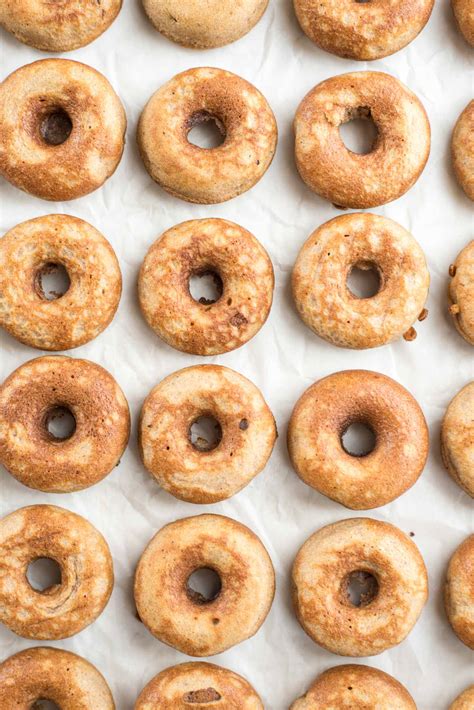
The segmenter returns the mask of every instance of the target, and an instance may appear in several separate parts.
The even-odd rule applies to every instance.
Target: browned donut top
[[[449,563],[445,588],[445,607],[450,622],[459,639],[470,648],[474,650],[474,534],[472,534],[457,548]]]
[[[473,710],[474,706],[474,685],[471,685],[457,697],[448,710]]]
[[[450,267],[449,271],[451,278],[449,285],[448,296],[449,308],[450,312],[453,317],[456,328],[463,338],[469,343],[474,345],[474,239],[458,255],[455,262]]]
[[[460,30],[466,40],[470,45],[474,46],[474,8],[472,0],[451,0],[454,13],[457,22]]]
[[[444,416],[441,432],[441,450],[444,463],[448,471],[454,479],[470,496],[474,498],[474,380],[459,391],[450,403]]]
[[[468,197],[474,201],[474,100],[471,100],[459,117],[454,128],[451,145],[453,165],[456,177],[459,183]]]

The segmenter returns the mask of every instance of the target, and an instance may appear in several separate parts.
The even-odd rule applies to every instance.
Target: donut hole
[[[71,280],[65,267],[61,264],[48,262],[37,271],[35,279],[35,288],[40,298],[50,301],[60,299],[69,289],[71,284]]]
[[[339,127],[339,132],[342,140],[346,148],[353,153],[362,154],[367,154],[373,151],[378,137],[378,130],[376,125],[372,118],[370,109],[366,107],[360,107],[355,109],[348,109],[346,119]]]
[[[73,126],[72,121],[68,113],[64,110],[60,108],[56,108],[48,112],[42,119],[40,123],[40,133],[43,140],[48,146],[57,146],[66,142],[72,131]]]
[[[220,701],[222,696],[217,692],[218,691],[211,687],[209,688],[191,691],[183,695],[183,699],[184,703],[189,704],[197,703],[202,704],[206,704],[214,702]]]
[[[367,606],[376,598],[379,592],[379,585],[375,576],[371,573],[365,570],[355,570],[347,575],[343,581],[342,586],[342,592],[347,602],[352,606],[359,608]]]
[[[195,272],[189,277],[189,291],[193,299],[197,302],[203,305],[210,305],[217,302],[221,297],[223,293],[223,282],[218,272],[211,269],[206,269]]]
[[[376,443],[376,435],[372,428],[367,424],[363,422],[354,422],[345,428],[341,435],[341,445],[345,452],[351,456],[356,457],[363,457],[368,455],[375,449]]]
[[[350,269],[347,276],[346,283],[347,287],[351,294],[357,298],[363,299],[372,298],[380,292],[382,285],[382,279],[380,271],[376,264],[372,262],[366,262],[360,261],[353,265]]]
[[[68,407],[64,406],[54,406],[47,411],[45,418],[45,427],[47,432],[48,438],[54,441],[64,441],[71,438],[74,434],[76,430],[76,420],[74,415]]]
[[[34,702],[30,709],[31,710],[61,710],[60,706],[55,703],[54,701],[47,699],[40,698]]]
[[[222,439],[222,427],[216,418],[211,415],[202,415],[195,420],[190,427],[189,432],[189,438],[194,448],[201,452],[207,452],[216,448],[220,443]]]
[[[210,567],[203,567],[195,570],[187,579],[186,588],[187,594],[190,600],[198,604],[206,604],[215,600],[220,594],[222,587],[222,582],[218,573]]]
[[[28,582],[33,589],[41,593],[46,593],[53,588],[62,584],[62,575],[60,566],[56,560],[49,558],[39,557],[29,563],[26,574]]]
[[[188,142],[200,148],[208,150],[217,148],[224,143],[226,136],[226,132],[225,127],[222,121],[214,115],[204,110],[194,113],[188,121],[187,131],[187,138]]]

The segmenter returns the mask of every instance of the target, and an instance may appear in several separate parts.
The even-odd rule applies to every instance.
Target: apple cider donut
[[[214,355],[227,352],[243,345],[257,333],[266,321],[272,304],[274,281],[273,265],[265,249],[251,233],[234,223],[221,219],[202,219],[184,222],[168,230],[152,245],[143,262],[139,278],[139,300],[142,311],[150,327],[167,343],[178,350],[199,355]],[[217,291],[217,301],[202,298],[197,302],[190,293],[190,279],[194,276],[213,275]]]
[[[468,43],[472,46],[474,46],[474,8],[471,0],[451,0],[454,14],[457,23],[460,31]]]
[[[90,66],[68,59],[44,59],[21,67],[8,76],[0,85],[0,174],[19,189],[46,200],[58,201],[71,200],[85,195],[99,188],[115,170],[122,156],[126,123],[126,116],[120,100],[105,77]]]
[[[305,324],[321,337],[337,346],[361,349],[381,346],[407,334],[411,340],[415,332],[411,325],[419,318],[424,318],[427,312],[424,308],[427,299],[430,279],[425,257],[419,245],[409,232],[390,219],[372,214],[359,213],[337,217],[324,224],[312,233],[299,253],[293,272],[292,280],[293,296],[299,313]],[[380,288],[374,296],[360,299],[350,291],[347,281],[353,269],[372,270],[378,274]]]
[[[94,339],[108,326],[116,312],[120,300],[122,284],[120,268],[113,248],[100,232],[83,220],[66,215],[54,214],[26,221],[11,229],[0,241],[0,325],[21,342],[36,348],[55,351],[75,348]],[[60,268],[65,269],[70,284],[64,294],[56,293],[51,296],[44,291],[42,278],[49,273],[57,272]]]
[[[90,662],[75,654],[58,648],[35,647],[20,652],[10,657],[0,664],[0,707],[4,709],[27,710],[43,707],[41,701],[49,701],[55,703],[62,710],[115,710],[115,706],[109,686],[100,672]]]
[[[458,182],[469,199],[474,201],[474,100],[471,100],[459,117],[455,126],[452,137],[451,146],[452,159],[454,171]]]
[[[15,478],[28,487],[47,492],[70,492],[84,489],[102,480],[119,462],[128,441],[130,430],[130,414],[125,396],[114,378],[102,367],[87,360],[58,356],[45,356],[27,362],[14,371],[0,387],[0,461]],[[56,434],[54,421],[59,419],[69,420],[71,425],[69,434]]]
[[[460,694],[450,706],[449,710],[472,710],[474,707],[474,684],[473,684]]]
[[[474,345],[474,239],[460,252],[455,261],[450,267],[449,272],[451,279],[448,293],[449,311],[453,317],[456,328],[462,337],[469,343]]]
[[[162,528],[149,543],[141,557],[136,570],[134,593],[139,617],[151,633],[164,643],[190,656],[211,656],[222,652],[254,635],[263,623],[271,607],[275,589],[275,578],[272,562],[260,539],[248,528],[240,523],[224,516],[208,514],[178,520]],[[210,600],[189,586],[189,580],[195,571],[208,568],[219,576],[220,588]]]
[[[474,650],[474,534],[472,534],[457,548],[449,563],[445,588],[445,606],[447,615],[454,631],[458,637],[465,645]]]
[[[430,125],[423,106],[415,94],[394,77],[381,72],[364,71],[339,75],[325,80],[310,91],[298,107],[294,121],[296,162],[300,176],[311,190],[338,206],[362,209],[378,206],[399,198],[412,187],[425,167],[430,151]],[[378,133],[370,152],[366,154],[355,153],[346,147],[338,130],[342,124],[358,118],[373,120]]]
[[[122,0],[87,0],[63,0],[59,2],[46,2],[42,0],[3,0],[0,4],[0,25],[10,32],[20,41],[28,45],[44,51],[53,52],[69,51],[87,45],[101,35],[113,23],[121,8]]]
[[[112,558],[106,541],[96,528],[83,517],[59,507],[48,505],[35,505],[19,509],[0,520],[0,556],[2,563],[0,578],[0,622],[21,637],[40,640],[56,640],[70,637],[81,631],[97,619],[104,609],[110,597],[114,583]],[[54,560],[59,566],[61,573],[61,582],[39,592],[29,584],[26,572],[30,563],[43,558]]]
[[[446,468],[452,477],[470,496],[474,499],[474,380],[460,390],[450,403],[444,417],[441,430],[441,453]]]
[[[294,0],[295,11],[302,29],[309,38],[324,50],[341,57],[359,60],[374,60],[388,56],[402,49],[417,37],[429,20],[434,4],[434,0],[385,0],[381,3],[357,0]]]
[[[319,645],[335,654],[356,657],[376,655],[404,640],[415,624],[428,597],[428,582],[426,569],[419,550],[406,534],[389,523],[367,518],[356,518],[341,521],[324,527],[312,535],[299,550],[293,566],[293,599],[298,619],[306,633]],[[353,593],[359,591],[358,599]]]
[[[259,181],[271,163],[276,149],[277,127],[273,113],[265,98],[254,86],[239,76],[221,69],[205,67],[191,69],[177,75],[160,88],[150,99],[140,117],[137,139],[144,164],[151,177],[163,188],[176,197],[193,203],[212,204],[227,201],[247,191]],[[199,147],[188,141],[188,133],[195,125],[214,120],[223,137],[223,142],[219,147],[208,149]]]
[[[135,704],[134,710],[168,710],[172,708],[180,708],[187,704],[200,710],[214,703],[226,710],[265,710],[261,700],[250,684],[241,676],[227,669],[213,664],[201,662],[189,662],[167,668],[152,679],[142,691]]]
[[[179,499],[197,503],[213,503],[229,498],[248,484],[265,466],[271,454],[277,435],[274,417],[257,387],[244,377],[231,369],[220,366],[201,365],[183,369],[167,377],[150,392],[142,408],[139,427],[139,448],[144,465],[163,488]],[[218,435],[215,444],[203,440],[193,445],[190,435],[191,425],[205,417],[213,417]]]
[[[427,424],[420,407],[411,394],[397,382],[379,373],[362,370],[350,370],[332,374],[320,380],[307,389],[294,408],[288,430],[288,447],[292,463],[299,477],[308,485],[330,498],[351,509],[362,510],[382,506],[396,499],[415,483],[423,470],[428,455],[429,439]],[[353,424],[362,424],[375,434],[375,448],[366,454],[351,454],[344,447],[342,437]]]
[[[330,708],[338,709],[363,708],[367,710],[417,710],[415,702],[404,686],[390,675],[380,670],[363,665],[348,664],[331,668],[321,674],[313,683],[305,695],[294,702],[289,710],[326,710]]]

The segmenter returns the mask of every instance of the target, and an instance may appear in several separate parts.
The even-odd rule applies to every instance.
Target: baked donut
[[[221,219],[202,219],[189,221],[169,229],[151,246],[142,265],[139,278],[139,300],[142,311],[150,327],[171,346],[179,350],[199,355],[214,355],[227,352],[243,345],[258,332],[267,319],[272,303],[274,283],[273,267],[267,252],[252,234],[237,224]],[[213,275],[218,293],[217,302],[202,298],[197,302],[190,293],[190,280],[192,276]]]
[[[199,710],[211,704],[216,703],[227,710],[265,710],[261,700],[250,684],[241,676],[229,670],[213,664],[201,662],[191,662],[174,666],[166,669],[153,678],[143,690],[137,700],[134,710],[167,710],[191,705]]]
[[[275,577],[272,562],[260,539],[248,528],[235,520],[219,515],[206,514],[182,519],[165,526],[151,540],[141,557],[136,570],[134,592],[139,617],[151,633],[164,643],[191,656],[211,656],[222,652],[254,635],[263,623],[271,607],[275,589]],[[188,586],[189,577],[198,569],[211,569],[220,577],[221,589],[214,598],[208,599]]]
[[[0,576],[0,621],[12,631],[21,637],[40,640],[56,640],[73,636],[94,622],[106,606],[112,591],[114,580],[112,559],[108,545],[98,530],[84,518],[70,511],[51,505],[34,505],[17,510],[0,520],[0,557],[2,561]],[[48,588],[41,592],[31,586],[26,575],[29,563],[42,558],[53,559],[59,565],[61,572],[61,583]]]
[[[359,60],[373,60],[383,58],[401,50],[417,37],[429,20],[434,4],[434,0],[391,0],[373,3],[362,0],[300,0],[294,0],[295,12],[302,29],[309,38],[324,50],[341,57]]]
[[[58,52],[69,51],[87,45],[105,32],[115,19],[121,8],[122,0],[63,0],[59,2],[46,2],[42,0],[3,0],[0,4],[0,25],[22,42],[38,49],[50,52]]]
[[[294,702],[289,710],[326,710],[330,708],[363,708],[367,710],[416,710],[416,705],[413,699],[404,686],[390,675],[380,670],[363,665],[350,664],[331,668],[321,674],[313,683],[305,695]]]
[[[140,117],[137,136],[140,152],[146,168],[152,178],[163,188],[176,197],[193,203],[212,204],[227,201],[247,191],[259,181],[271,163],[276,149],[277,129],[275,118],[265,98],[254,86],[239,76],[221,69],[204,67],[191,69],[177,75],[160,88],[149,100]],[[208,149],[199,147],[188,141],[188,135],[193,126],[213,120],[223,136],[223,142],[219,147]]]
[[[293,599],[298,619],[304,630],[317,644],[336,654],[355,657],[376,655],[404,640],[415,624],[428,597],[428,582],[426,569],[419,550],[406,534],[389,523],[367,518],[346,519],[324,527],[308,538],[297,554],[292,571]],[[358,605],[351,602],[351,588],[355,584],[363,588]]]
[[[198,49],[214,48],[226,45],[239,39],[248,33],[260,20],[268,5],[268,0],[240,0],[237,4],[231,0],[207,0],[204,6],[200,0],[142,0],[145,11],[155,28],[169,39],[183,46]]]
[[[456,20],[460,31],[466,40],[470,45],[474,46],[474,8],[471,0],[451,0],[454,14]]]
[[[449,710],[472,710],[474,706],[474,683],[461,693],[450,706]]]
[[[417,319],[426,317],[427,312],[424,308],[427,299],[430,279],[425,257],[419,245],[408,231],[390,219],[372,214],[357,213],[337,217],[325,223],[313,232],[300,251],[292,275],[293,296],[300,316],[307,326],[322,338],[338,346],[359,349],[378,347],[406,335],[411,340],[416,334],[412,326]],[[366,298],[355,296],[348,287],[347,281],[354,268],[375,271],[379,278],[379,290],[374,296]]]
[[[474,240],[472,240],[460,253],[457,257],[455,262],[450,266],[449,273],[451,277],[448,294],[449,310],[453,317],[456,328],[462,337],[469,343],[474,345]]]
[[[305,391],[293,410],[288,431],[288,449],[292,463],[298,475],[304,482],[324,495],[355,511],[382,506],[396,499],[415,483],[423,470],[428,455],[429,439],[427,424],[418,403],[408,391],[395,381],[379,373],[363,370],[349,370],[332,374],[318,381]],[[363,424],[375,434],[375,449],[364,455],[351,454],[344,448],[342,437],[352,424]]]
[[[461,114],[457,121],[452,135],[451,148],[454,171],[458,182],[468,197],[474,201],[474,100],[471,100]],[[474,21],[474,8],[473,10],[473,23]]]
[[[4,709],[28,710],[42,707],[41,701],[52,701],[63,710],[116,710],[111,692],[102,674],[90,663],[80,656],[62,649],[37,647],[22,651],[12,656],[0,664],[0,707]]]
[[[450,403],[444,417],[441,430],[441,451],[444,464],[452,478],[474,499],[474,380],[460,390]]]
[[[7,77],[0,85],[0,174],[19,189],[46,200],[63,201],[81,197],[99,188],[115,170],[122,156],[126,123],[126,116],[120,100],[105,77],[87,65],[67,59],[44,59],[21,67]]]
[[[106,328],[114,317],[120,300],[122,284],[120,268],[113,248],[100,232],[83,220],[66,215],[54,214],[26,221],[11,229],[0,241],[0,325],[21,342],[27,345],[44,350],[64,350],[77,347],[92,340]],[[66,270],[70,284],[64,295],[55,294],[52,299],[47,297],[42,284],[42,277],[46,274],[57,271],[60,266]]]
[[[297,109],[294,123],[296,163],[301,177],[311,190],[338,206],[362,209],[378,206],[399,198],[412,187],[425,167],[430,151],[430,125],[423,106],[415,94],[394,77],[381,72],[366,71],[339,75],[322,82],[309,92]],[[355,119],[373,120],[378,132],[371,151],[366,154],[354,153],[345,146],[339,131],[340,125]]]
[[[467,537],[454,553],[449,563],[445,588],[445,606],[447,615],[453,629],[457,636],[465,645],[474,650],[474,533]]]
[[[87,360],[58,356],[44,356],[24,363],[8,377],[0,388],[0,461],[15,478],[28,487],[47,492],[70,492],[84,489],[102,480],[119,462],[128,441],[130,430],[130,414],[125,396],[114,378],[102,367]],[[72,414],[73,430],[68,437],[56,436],[50,429],[53,420]]]

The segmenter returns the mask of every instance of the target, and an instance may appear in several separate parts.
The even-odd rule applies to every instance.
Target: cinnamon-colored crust
[[[295,406],[288,429],[288,448],[293,466],[303,481],[323,494],[351,509],[364,510],[387,504],[409,489],[418,479],[426,462],[429,446],[428,428],[421,409],[411,394],[397,382],[379,373],[362,370],[350,370],[336,373],[320,380],[307,389]],[[365,424],[375,433],[376,443],[373,451],[364,456],[353,456],[344,450],[341,438],[350,425],[355,423]]]
[[[20,710],[31,710],[37,701],[47,699],[55,703],[63,710],[116,710],[111,692],[102,674],[89,662],[80,656],[64,650],[46,647],[37,647],[22,651],[10,657],[0,664],[0,709],[5,710],[11,709]]]
[[[135,710],[182,710],[189,707],[199,710],[216,705],[227,710],[265,710],[257,693],[243,677],[227,669],[213,664],[201,662],[191,662],[174,666],[166,669],[153,678],[143,690],[137,700],[135,706]]]
[[[21,342],[36,348],[55,351],[75,348],[94,339],[109,325],[117,309],[121,295],[122,283],[120,268],[113,248],[100,232],[83,220],[66,215],[54,214],[23,222],[12,229],[0,240],[0,325]],[[58,299],[46,300],[39,278],[42,272],[47,272],[53,265],[62,265],[66,270],[71,283],[66,293]]]
[[[195,203],[212,204],[227,201],[247,191],[260,180],[272,161],[276,149],[277,129],[275,118],[265,98],[253,85],[233,73],[220,69],[204,67],[191,69],[177,75],[158,90],[151,98],[142,112],[138,126],[137,139],[144,164],[151,177],[163,188],[178,198]],[[187,137],[192,126],[214,118],[225,138],[220,146],[210,149],[201,148],[189,142]]]
[[[331,668],[321,674],[313,683],[304,696],[295,701],[291,706],[290,710],[324,710],[333,709],[384,710],[416,710],[416,705],[412,697],[403,685],[390,675],[380,670],[362,665],[349,664]]]
[[[252,234],[237,224],[221,219],[202,219],[184,222],[166,231],[150,248],[141,267],[139,279],[139,298],[142,311],[150,327],[171,346],[179,350],[200,355],[214,355],[227,352],[243,345],[258,332],[267,319],[272,303],[274,283],[273,267],[267,252]],[[218,274],[223,284],[222,296],[214,303],[195,301],[190,292],[189,283],[191,276],[210,272]]]
[[[451,476],[470,496],[474,499],[474,380],[460,390],[450,403],[444,417],[441,430],[441,451],[444,464]]]
[[[20,41],[28,45],[44,51],[53,52],[69,51],[87,45],[101,35],[114,21],[121,9],[122,0],[63,0],[59,2],[46,2],[42,0],[3,0],[0,4],[0,25],[10,32]]]
[[[260,539],[248,528],[240,523],[224,516],[208,514],[178,520],[162,528],[149,543],[141,557],[136,571],[134,593],[139,616],[149,631],[161,641],[190,656],[211,656],[222,652],[254,635],[263,623],[271,607],[275,589],[275,576],[270,558]],[[221,579],[222,589],[213,601],[205,601],[197,593],[189,594],[186,581],[195,570],[208,567],[215,571]]]
[[[19,189],[46,200],[59,201],[72,200],[98,189],[115,170],[122,156],[126,124],[126,117],[122,104],[107,79],[92,67],[68,59],[44,59],[21,67],[7,77],[0,85],[0,174]],[[63,143],[56,145],[48,144],[42,134],[43,121],[59,112],[67,114],[72,124],[71,134]]]
[[[102,480],[119,462],[128,441],[130,430],[130,416],[127,401],[117,382],[104,368],[87,360],[58,356],[45,356],[26,362],[11,374],[0,388],[0,461],[13,476],[26,486],[48,492],[69,492],[84,489]],[[58,408],[68,408],[76,420],[76,429],[70,438],[58,440],[47,429],[48,417],[56,418]]]
[[[203,49],[224,46],[237,40],[248,33],[259,21],[267,8],[269,0],[240,0],[236,3],[232,0],[208,0],[204,3],[200,0],[143,0],[144,9],[155,28],[169,39],[183,46],[196,49]]]
[[[385,73],[366,71],[339,75],[322,82],[309,92],[298,108],[294,121],[296,162],[301,177],[311,190],[339,206],[362,209],[378,206],[396,199],[409,190],[419,177],[428,159],[430,148],[430,125],[423,106],[417,97],[397,79]],[[356,118],[372,118],[379,133],[369,154],[354,153],[345,146],[339,132],[340,125]]]
[[[474,706],[474,685],[470,685],[466,690],[461,693],[450,706],[449,710],[473,710]]]
[[[472,0],[451,0],[454,14],[456,20],[460,31],[468,43],[472,46],[474,46],[474,8]]]
[[[112,558],[106,541],[97,529],[83,517],[62,508],[50,505],[35,505],[17,510],[0,521],[0,621],[20,637],[41,640],[56,640],[70,637],[78,633],[95,621],[105,608],[111,594],[114,582]],[[37,591],[29,584],[26,574],[29,563],[40,558],[55,559],[61,570],[61,583],[41,592]]]
[[[454,631],[458,637],[465,645],[474,650],[474,533],[467,537],[454,553],[449,563],[445,588],[445,606],[447,615]]]
[[[293,296],[299,313],[305,324],[321,337],[337,346],[359,349],[378,347],[402,337],[422,314],[427,299],[430,279],[425,257],[422,250],[410,233],[388,218],[371,214],[360,213],[340,216],[327,222],[314,231],[303,246],[296,261],[292,277]],[[347,287],[348,277],[353,267],[377,270],[380,280],[380,290],[371,298],[358,298]]]
[[[453,166],[457,180],[467,196],[474,201],[474,100],[471,100],[459,117],[456,124],[453,132],[451,146]],[[474,5],[473,7],[473,18],[474,16]]]
[[[415,624],[428,597],[428,585],[427,572],[419,550],[406,534],[389,523],[367,518],[357,518],[344,520],[322,528],[311,536],[300,549],[293,565],[293,599],[298,619],[306,633],[319,645],[336,654],[355,657],[376,655],[404,640]],[[356,570],[371,574],[379,584],[378,593],[373,600],[357,607],[350,602],[347,592],[347,576]]]
[[[408,45],[423,29],[430,17],[434,4],[434,0],[384,0],[384,2],[354,2],[354,0],[294,0],[295,11],[302,29],[309,38],[324,50],[341,57],[359,60],[373,60],[383,58],[396,52]]]
[[[448,292],[448,298],[449,310],[453,318],[456,328],[462,337],[470,344],[474,346],[474,239],[459,253],[454,263],[450,266],[449,273],[451,277]]]

